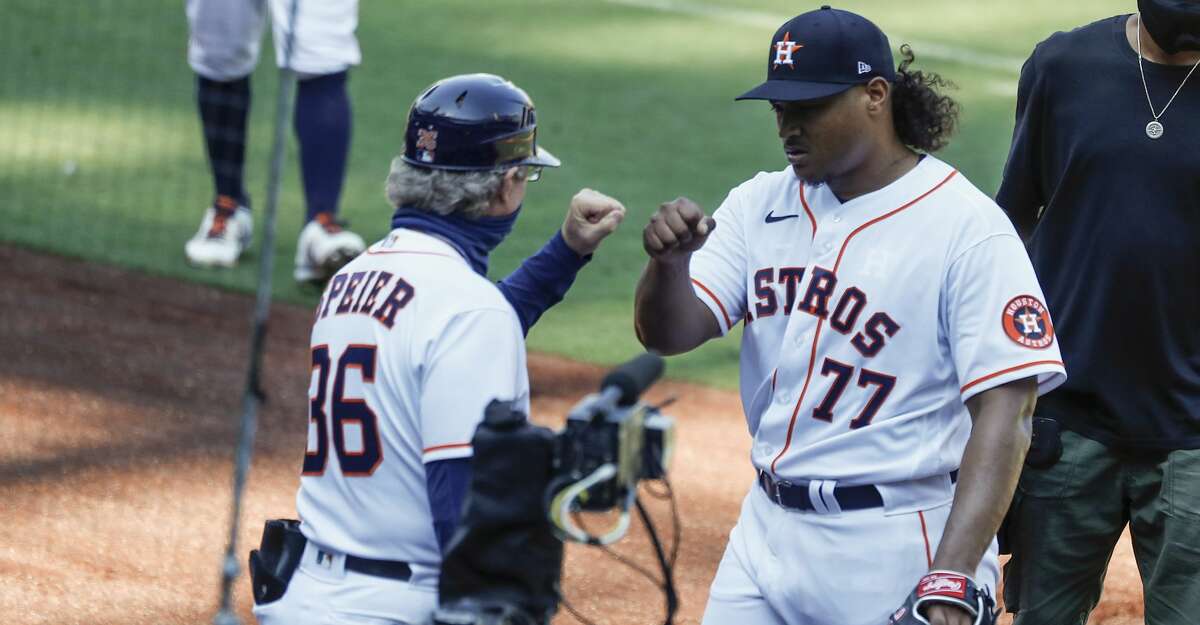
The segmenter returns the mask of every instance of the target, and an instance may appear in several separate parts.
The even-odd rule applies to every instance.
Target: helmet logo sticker
[[[423,162],[433,162],[437,146],[438,130],[432,128],[428,129],[417,129],[417,140],[415,146],[418,151],[418,158]]]
[[[790,32],[786,32],[782,41],[775,42],[775,58],[773,68],[776,69],[781,65],[786,65],[790,68],[794,68],[792,56],[793,52],[798,49],[804,47],[804,45],[790,40]]]
[[[1004,307],[1002,317],[1002,326],[1007,336],[1018,344],[1031,349],[1045,349],[1053,343],[1054,332],[1051,320],[1047,309],[1037,298],[1029,295],[1022,295],[1012,299]]]

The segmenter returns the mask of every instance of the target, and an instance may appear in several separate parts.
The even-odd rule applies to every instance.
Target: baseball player
[[[297,504],[305,546],[283,597],[254,607],[259,623],[426,623],[437,604],[437,584],[442,552],[455,527],[469,479],[470,440],[491,399],[510,401],[528,414],[529,393],[523,331],[560,298],[599,243],[617,227],[625,212],[619,201],[586,189],[572,199],[565,223],[544,248],[498,286],[486,278],[488,255],[514,226],[528,183],[538,178],[542,167],[557,167],[560,161],[538,145],[534,104],[522,90],[498,76],[475,74],[448,78],[423,91],[410,110],[403,157],[393,160],[386,191],[396,210],[392,231],[332,277],[316,310],[311,342],[312,365],[308,440]]]
[[[268,13],[272,23],[276,58],[299,74],[294,124],[300,147],[301,170],[307,205],[306,219],[297,242],[294,277],[298,282],[321,282],[365,248],[362,238],[343,227],[337,216],[350,143],[351,109],[346,87],[348,69],[361,61],[356,35],[358,0],[187,0],[186,10],[189,26],[188,61],[197,76],[197,101],[216,193],[196,233],[185,245],[185,256],[191,264],[203,267],[233,267],[252,240],[253,222],[243,177],[247,122],[251,97],[250,78],[259,57],[259,46]]]
[[[784,23],[769,42],[767,81],[737,98],[769,101],[789,167],[758,175],[733,189],[711,217],[686,197],[662,205],[642,232],[649,260],[636,291],[636,329],[645,346],[671,354],[685,352],[744,323],[739,382],[758,478],[747,495],[711,588],[704,623],[851,625],[928,622],[941,624],[990,623],[998,570],[995,539],[1029,442],[1028,423],[1037,396],[1065,380],[1052,322],[1024,247],[1000,209],[950,165],[928,154],[944,145],[956,119],[955,103],[938,92],[940,77],[911,69],[911,49],[897,70],[885,33],[860,15],[825,6]]]

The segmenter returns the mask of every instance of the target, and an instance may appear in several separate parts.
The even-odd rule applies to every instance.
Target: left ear
[[[891,85],[887,80],[881,77],[875,77],[863,86],[867,97],[867,110],[872,115],[877,114],[890,106],[889,100]]]
[[[520,184],[522,180],[520,176],[520,167],[511,167],[505,171],[498,189],[490,204],[488,212],[489,216],[502,216],[513,213],[524,198],[520,194]]]
[[[506,203],[508,202],[516,191],[519,183],[519,168],[515,167],[510,167],[504,173],[499,191],[500,195]]]

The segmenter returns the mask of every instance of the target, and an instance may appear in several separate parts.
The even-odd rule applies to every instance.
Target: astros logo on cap
[[[416,146],[420,149],[431,151],[436,150],[438,132],[434,129],[417,129],[418,137]]]
[[[435,152],[437,148],[437,140],[438,130],[431,128],[429,129],[417,129],[417,133],[418,137],[415,146],[420,152],[419,158],[424,162],[433,162]]]
[[[1005,305],[1002,316],[1002,325],[1007,336],[1019,345],[1034,349],[1044,349],[1053,343],[1053,327],[1047,308],[1036,298],[1029,295],[1023,295],[1014,298]]]
[[[776,53],[773,68],[777,68],[781,65],[787,65],[794,68],[792,53],[797,49],[804,47],[804,45],[790,40],[790,32],[786,32],[782,41],[777,41],[774,47]]]

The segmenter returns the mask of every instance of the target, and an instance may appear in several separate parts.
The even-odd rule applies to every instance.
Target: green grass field
[[[464,0],[414,1],[362,0],[359,34],[365,60],[350,79],[356,124],[342,214],[370,241],[387,232],[390,212],[381,190],[391,157],[401,149],[406,111],[419,89],[445,75],[482,71],[503,74],[530,92],[539,107],[540,140],[565,162],[532,187],[516,231],[492,259],[493,274],[501,278],[557,229],[569,198],[581,186],[597,188],[621,199],[629,209],[626,222],[582,275],[567,300],[545,316],[529,337],[530,348],[601,363],[613,363],[639,351],[631,325],[633,287],[644,261],[639,229],[658,203],[685,194],[712,210],[731,187],[759,171],[785,166],[766,104],[733,102],[733,96],[762,80],[764,49],[777,24],[813,5],[775,0]],[[181,2],[161,0],[102,0],[72,4],[35,0],[6,0],[0,42],[0,240],[238,290],[254,289],[258,246],[235,270],[217,273],[188,268],[181,247],[194,230],[212,191],[193,99],[193,76],[186,63],[186,25]],[[893,46],[912,41],[920,66],[955,80],[963,110],[961,134],[941,155],[987,192],[995,190],[1009,144],[1017,71],[1034,44],[1053,32],[1137,8],[1132,0],[984,2],[980,0],[859,0],[837,5],[867,14],[891,34]],[[247,180],[258,214],[264,202],[277,75],[267,45],[256,75]],[[274,295],[290,302],[313,303],[317,294],[292,284],[290,273],[303,205],[292,139],[281,196]],[[727,387],[737,384],[737,339],[733,336],[670,362],[669,375]]]

